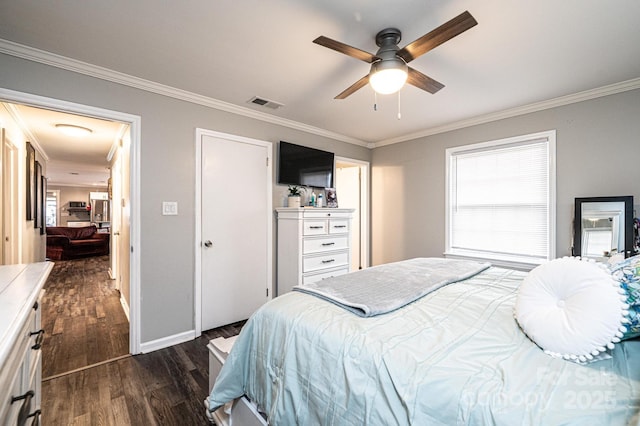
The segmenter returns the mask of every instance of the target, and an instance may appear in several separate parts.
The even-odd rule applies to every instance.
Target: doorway
[[[336,157],[336,192],[338,199],[338,207],[355,209],[352,224],[352,237],[351,270],[356,270],[366,268],[370,266],[369,247],[369,162],[340,157]]]
[[[4,102],[22,105],[81,116],[123,123],[127,130],[126,135],[120,135],[129,143],[120,145],[120,150],[127,160],[127,164],[123,166],[123,172],[127,177],[127,182],[121,182],[121,186],[128,186],[121,189],[122,193],[127,199],[118,200],[120,205],[126,205],[128,221],[127,226],[127,240],[121,239],[120,246],[126,245],[125,249],[120,248],[121,257],[126,257],[126,263],[131,267],[124,278],[129,282],[129,298],[128,302],[129,312],[129,353],[134,354],[140,353],[140,252],[139,232],[140,214],[139,204],[140,137],[141,117],[121,112],[94,107],[0,88],[0,102]]]
[[[45,223],[47,227],[54,226],[58,226],[60,213],[59,204],[60,194],[60,190],[49,190],[46,192],[45,209]]]

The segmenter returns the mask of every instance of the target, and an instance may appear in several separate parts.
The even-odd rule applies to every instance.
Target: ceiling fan
[[[369,83],[377,93],[384,94],[394,93],[401,89],[406,82],[414,86],[433,94],[444,88],[443,84],[408,66],[408,63],[454,37],[475,26],[477,22],[467,10],[456,17],[400,49],[397,44],[401,41],[401,31],[395,28],[388,28],[381,31],[376,35],[376,44],[380,47],[375,55],[321,35],[312,42],[371,64],[370,72],[335,97],[335,99],[344,99]]]

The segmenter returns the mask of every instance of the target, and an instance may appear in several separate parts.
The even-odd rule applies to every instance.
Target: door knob
[[[204,246],[208,248],[212,247],[212,242],[209,240],[208,240],[204,242]]]

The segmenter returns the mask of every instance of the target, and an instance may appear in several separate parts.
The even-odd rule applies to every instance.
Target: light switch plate
[[[176,202],[169,202],[166,201],[162,202],[162,215],[177,215],[178,213],[178,203]]]

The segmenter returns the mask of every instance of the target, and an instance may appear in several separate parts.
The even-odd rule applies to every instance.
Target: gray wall
[[[542,111],[374,149],[372,159],[372,256],[374,264],[421,256],[441,256],[445,248],[445,148],[556,129],[557,177],[557,208],[556,253],[558,257],[570,254],[574,197],[633,195],[637,211],[640,200],[640,89]]]
[[[28,263],[45,261],[46,252],[46,236],[40,233],[40,228],[35,228],[34,220],[26,220],[26,188],[25,178],[26,172],[25,157],[25,148],[27,139],[20,126],[4,106],[0,104],[0,127],[5,133],[6,140],[16,147],[15,170],[17,182],[16,183],[19,193],[14,201],[15,225],[19,228],[15,230],[13,245],[16,245],[14,257],[12,263]],[[47,175],[47,166],[41,153],[34,145],[35,153],[35,159],[41,164],[43,177]],[[3,167],[9,159],[2,159]]]
[[[6,55],[0,53],[0,87],[141,116],[141,168],[140,172],[141,248],[141,342],[147,342],[193,329],[195,218],[194,206],[195,192],[194,164],[195,160],[195,131],[197,127],[273,142],[275,151],[279,139],[332,151],[340,156],[369,161],[371,153],[365,148],[170,98]],[[161,204],[162,200],[179,202],[179,216],[161,216]],[[274,207],[282,205],[282,188],[274,186]]]
[[[60,190],[60,197],[58,207],[59,216],[57,226],[67,226],[67,221],[87,221],[87,226],[90,224],[91,216],[90,211],[84,212],[69,211],[69,202],[74,201],[81,201],[86,202],[88,206],[90,202],[90,192],[101,191],[107,191],[107,188],[93,187],[80,187],[62,186],[48,185],[48,191],[56,190]]]

